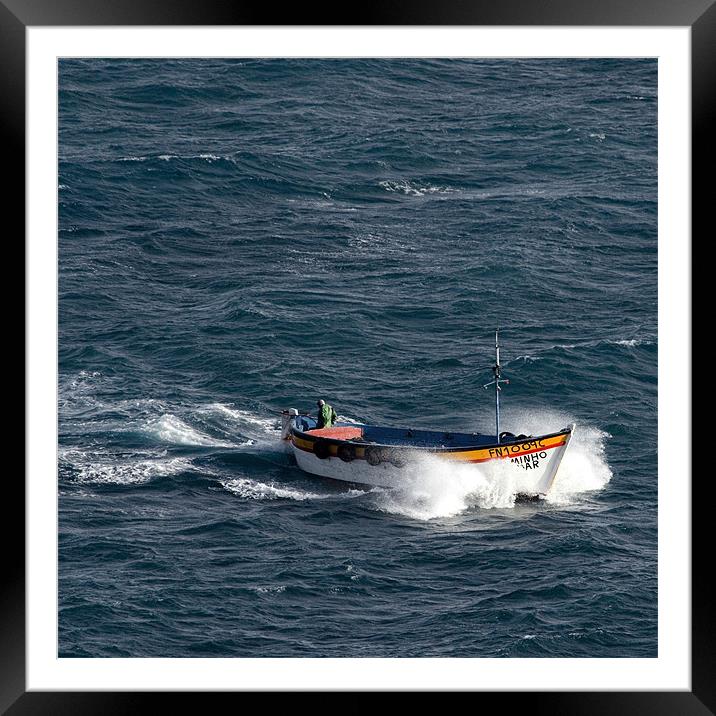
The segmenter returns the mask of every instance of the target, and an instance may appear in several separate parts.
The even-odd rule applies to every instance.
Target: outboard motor
[[[282,412],[282,421],[281,425],[282,429],[282,433],[281,437],[283,441],[289,438],[291,425],[292,425],[293,421],[298,414],[298,410],[294,408],[291,408],[287,410]]]

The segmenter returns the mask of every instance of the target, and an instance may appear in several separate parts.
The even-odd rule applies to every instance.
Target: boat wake
[[[76,484],[134,485],[146,483],[153,479],[181,474],[192,469],[191,459],[183,457],[167,457],[166,453],[159,455],[148,453],[122,454],[97,452],[74,449],[60,449],[58,457],[61,472],[70,476],[71,481]]]
[[[241,448],[275,442],[280,436],[275,427],[275,420],[265,419],[244,410],[236,409],[221,403],[214,403],[191,409],[183,419],[169,412],[144,423],[144,431],[160,441],[172,444],[188,446],[224,448]]]
[[[282,483],[270,482],[240,477],[231,479],[219,480],[224,489],[240,498],[250,500],[273,500],[280,499],[298,501],[330,499],[361,496],[365,493],[359,489],[344,490],[339,493],[333,492],[317,492],[309,490],[305,490],[300,487]]]
[[[219,402],[199,404],[173,402],[149,397],[112,399],[113,381],[99,373],[84,371],[77,375],[64,377],[60,382],[60,421],[63,428],[58,455],[59,478],[75,483],[126,485],[142,484],[158,478],[170,477],[191,471],[213,476],[212,458],[221,463],[222,455],[259,454],[279,451],[280,433],[276,428],[276,420]]]
[[[180,418],[172,414],[165,414],[160,417],[150,420],[143,426],[146,433],[162,442],[179,445],[201,447],[234,447],[235,443],[225,440],[218,439],[204,433],[188,424]]]

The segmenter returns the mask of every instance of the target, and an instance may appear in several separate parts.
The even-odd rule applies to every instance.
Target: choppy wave
[[[326,496],[280,485],[265,483],[247,478],[236,478],[234,479],[221,481],[222,486],[228,491],[242,498],[255,500],[274,499],[303,500],[320,499]]]
[[[238,477],[238,478],[220,480],[221,485],[229,492],[241,498],[249,500],[271,500],[280,499],[297,501],[316,500],[321,500],[360,496],[364,494],[361,490],[347,490],[339,492],[316,492],[291,486],[286,483],[264,482],[254,479]]]
[[[146,432],[164,442],[181,445],[207,447],[233,447],[236,443],[215,439],[192,427],[175,415],[167,414],[155,419],[150,420],[145,427]]]
[[[227,419],[230,423],[255,438],[269,436],[275,439],[278,437],[277,428],[278,421],[276,417],[271,418],[259,415],[247,409],[241,409],[221,403],[213,403],[199,409],[202,412],[212,413]]]
[[[428,184],[424,186],[418,183],[407,180],[385,180],[378,183],[387,191],[393,193],[401,193],[406,195],[420,197],[433,194],[447,194],[460,191],[457,189],[445,186],[437,186]]]
[[[190,160],[195,159],[200,159],[210,163],[221,161],[235,163],[234,157],[216,155],[211,153],[206,153],[183,155],[170,154],[168,153],[149,156],[142,155],[138,156],[119,157],[116,161],[123,162],[144,162],[154,160],[158,160],[166,162],[178,159]]]
[[[608,341],[609,343],[613,343],[617,345],[628,347],[634,347],[644,345],[653,345],[654,341],[643,339],[625,339],[623,340]]]
[[[533,362],[544,359],[546,355],[559,350],[571,351],[576,350],[586,350],[596,348],[602,346],[617,346],[631,348],[646,346],[651,346],[656,344],[656,340],[647,338],[640,338],[618,339],[596,339],[576,342],[564,343],[558,343],[539,348],[532,349],[530,353],[517,355],[515,358],[505,361],[505,365],[516,361]]]
[[[250,589],[260,594],[278,594],[283,593],[286,589],[286,585],[278,585],[276,586],[262,586],[250,587]]]
[[[175,475],[192,469],[192,463],[189,458],[177,457],[130,458],[109,454],[93,453],[75,449],[60,451],[60,461],[70,468],[73,482],[82,483],[128,485],[145,483],[155,478]]]

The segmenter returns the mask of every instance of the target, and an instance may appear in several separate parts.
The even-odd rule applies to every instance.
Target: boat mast
[[[495,388],[495,404],[496,434],[497,442],[499,445],[500,439],[500,422],[499,403],[500,383],[509,383],[509,379],[502,379],[501,374],[499,336],[499,326],[495,332],[495,343],[496,355],[495,364],[492,369],[494,376],[494,380],[482,387],[486,388],[494,384]]]

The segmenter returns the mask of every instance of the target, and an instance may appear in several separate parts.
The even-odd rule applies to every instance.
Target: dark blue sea
[[[59,657],[657,657],[657,64],[656,59],[396,60],[71,59],[59,61]],[[415,468],[398,489],[361,488],[304,474],[293,464],[276,430],[282,408],[311,411],[322,396],[347,420],[417,428],[494,432],[494,395],[489,389],[496,326],[503,348],[502,429],[537,434],[577,425],[552,493],[543,502],[516,502],[504,484],[484,466]]]

